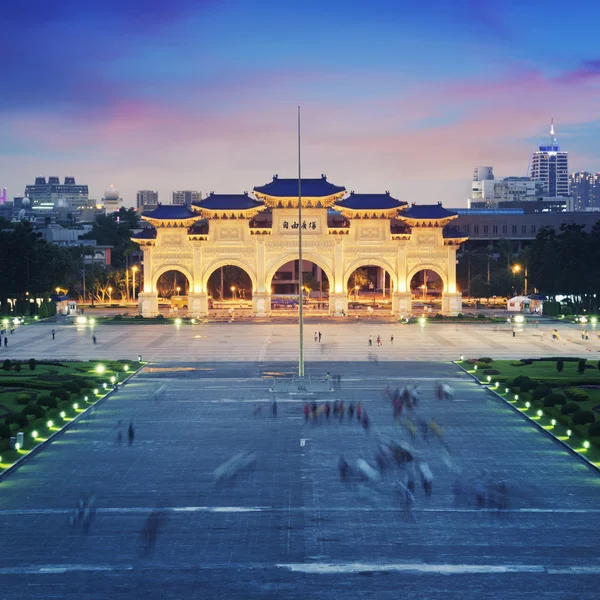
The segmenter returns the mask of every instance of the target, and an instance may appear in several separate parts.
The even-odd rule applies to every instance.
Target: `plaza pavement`
[[[60,319],[55,323],[43,323],[17,327],[14,334],[8,336],[9,346],[0,348],[0,358],[77,359],[137,358],[141,354],[144,360],[192,361],[255,361],[267,363],[296,361],[298,354],[297,324],[275,322],[213,323],[190,325],[154,324],[126,325],[122,324],[98,325],[93,328],[98,343],[93,345],[91,326],[77,326]],[[396,323],[369,321],[344,321],[309,319],[305,327],[305,360],[317,362],[334,360],[351,361],[365,361],[370,353],[383,361],[422,360],[456,360],[461,355],[468,357],[516,358],[550,356],[582,356],[592,360],[600,358],[600,340],[593,326],[589,326],[590,340],[582,340],[579,325],[543,323],[537,328],[529,324],[513,338],[511,326],[506,324],[449,324],[403,325]],[[551,330],[557,327],[562,339],[552,342]],[[314,331],[322,331],[322,340],[320,344],[313,341]],[[374,342],[379,334],[384,345],[379,349]],[[51,330],[56,330],[56,339],[52,341]],[[373,341],[373,348],[368,347],[369,335]],[[393,346],[389,341],[394,335]]]
[[[263,344],[247,337],[220,347],[217,341],[233,328],[221,327],[211,336],[217,361],[196,362],[193,351],[184,362],[182,349],[174,361],[155,362],[0,484],[0,599],[118,599],[123,598],[316,599],[593,599],[598,598],[600,506],[600,476],[448,362],[311,362],[306,371],[314,377],[322,377],[325,369],[342,377],[342,390],[325,396],[363,402],[372,422],[368,433],[355,422],[305,423],[302,410],[305,399],[296,395],[280,394],[276,419],[270,414],[269,374],[293,374],[295,363],[257,361],[225,362],[227,351],[237,356]],[[422,388],[418,415],[435,418],[444,429],[448,454],[439,442],[417,439],[415,446],[434,474],[433,493],[428,498],[418,486],[413,521],[406,519],[394,483],[399,474],[394,471],[375,484],[341,483],[337,470],[338,459],[373,461],[377,443],[404,435],[392,420],[390,403],[382,398],[382,388],[414,382]],[[487,470],[487,476],[508,482],[510,510],[478,510],[473,503],[472,485]],[[239,451],[256,453],[256,464],[230,481],[216,484],[212,472]],[[68,516],[81,494],[96,494],[97,513],[86,536],[79,527],[68,526]],[[142,554],[140,533],[154,506],[166,511],[154,554]],[[438,379],[448,382],[456,391],[455,402],[435,401],[433,391]],[[133,446],[117,442],[118,421],[123,431],[132,418],[137,432]],[[471,492],[457,503],[452,490],[457,474]],[[168,334],[174,343],[156,349],[166,355],[184,333]],[[77,333],[57,332],[59,344],[77,339]],[[166,397],[155,401],[151,391],[166,383]],[[127,345],[125,334],[116,329],[113,339]],[[281,341],[276,351],[293,352]],[[404,357],[409,347],[393,346]]]

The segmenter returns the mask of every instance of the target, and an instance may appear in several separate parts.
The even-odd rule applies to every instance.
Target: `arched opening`
[[[188,294],[191,289],[191,282],[188,275],[179,269],[169,268],[161,271],[156,277],[154,288],[158,295],[158,299],[159,305],[168,306],[174,309],[179,309],[188,308]]]
[[[226,264],[218,267],[213,271],[208,278],[206,286],[207,292],[212,301],[221,303],[234,302],[237,304],[247,301],[251,301],[254,286],[253,281],[249,273],[243,268],[236,265]]]
[[[436,311],[441,309],[442,302],[442,298],[445,288],[445,284],[443,276],[436,271],[428,268],[424,268],[415,272],[410,279],[410,288],[413,304],[413,309],[418,310],[422,308],[430,309]]]
[[[395,289],[395,280],[393,274],[385,264],[368,264],[355,263],[348,269],[345,281],[346,285],[345,290],[348,295],[348,309],[349,313],[371,312],[376,309],[391,310],[392,293]]]
[[[299,298],[300,261],[296,259],[288,261],[278,267],[272,276],[270,282],[271,308],[275,311],[288,311],[297,309]],[[303,285],[303,298],[304,306],[312,312],[327,312],[329,305],[330,279],[326,271],[320,266],[310,260],[303,259],[302,263]]]

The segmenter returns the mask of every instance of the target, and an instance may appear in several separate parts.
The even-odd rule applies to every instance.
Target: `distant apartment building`
[[[472,196],[469,201],[469,208],[476,209],[493,209],[505,206],[510,206],[510,203],[538,202],[544,199],[543,182],[530,179],[529,177],[508,177],[504,178],[492,180],[473,181]]]
[[[495,180],[493,172],[493,167],[489,166],[478,166],[474,168],[472,180],[472,191],[470,200],[470,204],[473,202],[479,205],[487,205],[490,209],[493,205],[494,197],[494,188]]]
[[[65,177],[63,185],[57,176],[50,176],[47,182],[45,177],[36,177],[34,184],[26,186],[25,192],[25,196],[29,198],[34,206],[45,204],[50,204],[54,205],[62,201],[62,204],[67,206],[72,210],[76,210],[81,207],[87,205],[88,195],[88,186],[76,184],[74,177]]]
[[[148,210],[152,210],[158,206],[158,191],[148,190],[138,190],[136,196],[136,206],[138,211],[142,212]]]
[[[553,122],[551,122],[550,135],[541,142],[537,149],[532,155],[530,165],[529,175],[532,180],[538,180],[542,182],[544,195],[548,197],[569,197],[568,152],[560,150],[559,144],[555,135]]]
[[[198,191],[192,190],[183,190],[179,191],[172,191],[172,205],[184,205],[189,207],[193,203],[202,200],[202,193]]]
[[[596,211],[600,210],[600,173],[592,173],[585,171],[571,173],[569,176],[570,194],[571,193],[573,209],[577,211]]]

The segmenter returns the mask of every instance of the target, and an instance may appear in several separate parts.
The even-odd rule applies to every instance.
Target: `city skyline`
[[[49,11],[44,2],[8,7],[3,66],[5,93],[0,100],[0,124],[4,132],[0,187],[8,187],[8,198],[19,195],[36,177],[69,174],[90,187],[90,197],[99,199],[111,183],[120,191],[126,206],[135,206],[136,190],[153,189],[167,202],[174,190],[194,189],[237,194],[270,180],[274,172],[285,178],[294,176],[296,161],[296,105],[303,106],[303,171],[308,178],[326,173],[330,180],[357,192],[374,193],[388,190],[402,201],[464,207],[470,192],[470,174],[476,164],[490,164],[499,175],[525,176],[532,150],[546,136],[553,117],[561,146],[569,152],[569,171],[600,171],[597,140],[600,129],[600,105],[597,101],[600,72],[593,27],[600,8],[577,2],[587,16],[574,28],[565,26],[563,16],[548,3],[433,2],[424,7],[414,3],[370,2],[261,2],[249,4],[237,0],[196,2],[177,0],[167,6],[157,1],[146,2],[144,14],[115,2],[62,3]]]

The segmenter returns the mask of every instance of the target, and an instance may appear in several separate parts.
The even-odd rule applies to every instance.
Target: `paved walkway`
[[[298,355],[297,325],[259,322],[187,325],[101,325],[94,328],[97,344],[92,343],[92,329],[88,326],[40,324],[18,327],[13,336],[9,335],[9,347],[0,349],[0,357],[27,359],[34,355],[37,359],[61,358],[119,358],[136,359],[140,353],[145,360],[187,361],[191,359],[205,361],[258,360],[265,363],[295,361]],[[511,325],[454,325],[428,324],[424,326],[357,322],[324,322],[307,324],[305,347],[306,361],[329,361],[333,360],[366,361],[370,353],[383,361],[416,360],[455,360],[460,356],[471,357],[513,358],[547,356],[586,356],[591,360],[600,358],[600,340],[592,327],[589,341],[582,340],[579,328],[569,324],[558,326],[562,339],[553,343],[550,332],[557,325],[528,326],[513,339]],[[314,331],[323,333],[321,343],[313,341]],[[376,339],[380,334],[384,346],[377,348]],[[51,330],[56,329],[56,339],[52,341]],[[373,347],[368,346],[369,335],[373,342]]]
[[[242,599],[322,598],[435,599],[596,598],[600,563],[598,538],[600,477],[450,364],[423,362],[329,363],[326,369],[342,376],[342,391],[329,396],[364,402],[372,423],[368,433],[355,422],[305,423],[303,416],[304,399],[293,394],[279,397],[277,418],[271,415],[266,371],[279,375],[294,371],[294,363],[260,366],[256,363],[161,363],[142,373],[0,485],[0,595],[3,599],[78,598],[199,598]],[[435,417],[444,430],[448,453],[439,442],[419,439],[413,443],[434,474],[432,496],[417,487],[413,520],[406,518],[394,483],[401,474],[394,469],[378,483],[341,483],[336,466],[341,454],[352,464],[361,458],[373,463],[378,442],[404,436],[381,393],[384,384],[401,385],[411,381],[421,386],[420,418]],[[476,509],[473,486],[483,477],[508,482],[510,505],[506,512]],[[81,494],[96,494],[97,512],[86,535],[80,526],[68,526],[68,516]],[[230,480],[216,483],[213,472],[240,451],[256,454],[256,462]],[[143,530],[154,507],[163,511],[155,549],[144,552]],[[456,402],[441,402],[433,398],[434,384],[442,378],[456,390]],[[133,445],[117,441],[117,422],[124,431],[131,418],[137,431]],[[322,377],[324,365],[312,362],[306,370]],[[165,383],[165,395],[156,401],[151,393]],[[465,493],[454,495],[457,474]]]

